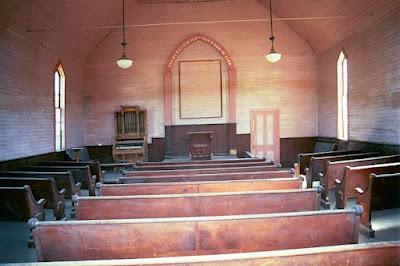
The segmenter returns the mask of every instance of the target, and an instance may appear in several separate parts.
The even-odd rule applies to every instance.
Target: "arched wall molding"
[[[228,69],[228,86],[229,108],[229,123],[236,123],[236,69],[234,65],[233,61],[230,56],[226,50],[223,46],[213,39],[203,34],[199,33],[190,36],[183,41],[173,50],[166,63],[164,71],[164,122],[165,126],[172,126],[172,68],[176,60],[183,51],[192,44],[198,41],[201,41],[209,45],[215,49],[221,56],[225,61],[227,65]]]

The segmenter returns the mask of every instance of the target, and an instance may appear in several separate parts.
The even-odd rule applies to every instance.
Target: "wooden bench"
[[[242,167],[217,168],[205,169],[192,169],[170,170],[165,170],[143,171],[127,171],[122,175],[131,176],[159,176],[157,175],[166,176],[195,175],[202,174],[213,174],[228,173],[251,172],[257,172],[278,171],[283,169],[275,165],[268,165],[266,166]]]
[[[78,265],[90,266],[94,265],[113,266],[120,265],[141,266],[145,265],[162,266],[192,265],[195,266],[228,266],[281,265],[306,265],[310,266],[317,265],[347,265],[350,261],[352,265],[400,265],[400,241],[383,242],[356,244],[341,245],[318,247],[255,252],[191,256],[170,257],[135,259],[94,260],[78,261],[74,261]],[[34,266],[49,265],[46,262],[40,263],[40,262],[25,264]],[[52,262],[52,266],[65,266],[67,262]]]
[[[184,164],[188,165],[197,164],[204,164],[217,163],[221,164],[226,163],[232,163],[253,162],[266,162],[264,158],[238,158],[236,159],[226,159],[206,161],[181,161],[161,162],[142,162],[140,161],[136,162],[137,167],[138,166],[155,166],[168,165],[166,166],[173,165],[180,165]]]
[[[92,173],[96,175],[96,182],[104,182],[104,179],[101,166],[99,161],[97,160],[93,160],[89,161],[81,161],[77,162],[73,161],[45,161],[39,162],[38,166],[83,166],[88,165],[90,168]]]
[[[330,156],[341,155],[359,153],[363,152],[360,150],[346,150],[344,151],[333,151],[327,152],[307,153],[299,153],[297,157],[297,163],[295,163],[294,167],[295,171],[295,175],[297,176],[301,174],[304,175],[306,174],[305,169],[307,167],[309,167],[309,164],[312,157],[317,157]]]
[[[236,215],[247,214],[270,213],[302,211],[318,210],[320,205],[320,196],[317,189],[313,189],[301,190],[297,189],[295,190],[255,191],[240,192],[208,193],[180,194],[158,195],[123,196],[73,197],[74,204],[76,211],[76,219],[81,220],[126,219],[147,218],[180,217],[211,216]]]
[[[367,185],[364,183],[360,183],[355,189],[356,202],[363,206],[365,214],[361,219],[363,219],[362,224],[368,224],[372,232],[373,232],[371,221],[371,215],[372,211],[376,210],[396,208],[400,208],[400,172],[390,174],[373,174],[373,173],[369,175],[369,181]]]
[[[61,172],[70,171],[72,174],[74,178],[75,182],[81,182],[82,186],[82,188],[88,189],[89,193],[89,195],[94,196],[95,194],[95,190],[96,176],[91,174],[91,171],[89,166],[88,165],[80,166],[68,166],[64,165],[66,166],[37,166],[23,167],[22,170],[29,171],[51,172],[55,172],[59,171]]]
[[[0,173],[0,177],[38,177],[36,178],[45,177],[50,177],[54,178],[56,185],[59,190],[65,189],[65,198],[71,199],[74,194],[81,195],[80,191],[81,183],[79,182],[75,183],[71,171],[59,172],[46,172],[26,171],[4,171]]]
[[[284,178],[291,177],[292,175],[290,170],[284,170],[280,171],[254,172],[222,173],[207,174],[181,175],[173,176],[169,175],[163,176],[123,176],[119,178],[119,182],[124,184],[129,183],[139,183],[162,182],[179,182],[202,181],[212,181],[233,180],[256,179]]]
[[[46,178],[34,178],[24,177],[20,178],[14,177],[0,177],[0,187],[22,187],[27,184],[30,187],[33,194],[34,198],[38,199],[45,198],[45,203],[44,208],[53,209],[55,219],[60,220],[65,217],[65,198],[64,200],[65,189],[58,190],[55,183],[54,179],[52,177]]]
[[[326,171],[326,165],[328,161],[332,162],[335,161],[350,160],[355,159],[359,159],[371,157],[378,156],[378,153],[374,152],[376,153],[359,153],[353,154],[337,155],[331,156],[315,157],[311,157],[311,159],[308,167],[305,168],[305,172],[307,183],[307,187],[312,187],[313,182],[319,180],[319,175],[320,173],[324,174]]]
[[[192,169],[203,169],[218,168],[241,167],[247,167],[268,166],[272,166],[274,165],[268,162],[245,162],[223,163],[215,163],[211,161],[210,160],[208,164],[203,163],[201,164],[185,164],[163,165],[138,165],[135,167],[135,171],[146,171],[169,170]]]
[[[342,180],[345,170],[345,166],[357,166],[377,164],[397,162],[400,161],[400,155],[392,155],[390,156],[385,156],[373,157],[361,159],[350,160],[338,161],[332,162],[328,161],[326,166],[326,170],[325,174],[320,174],[320,184],[325,187],[325,191],[321,195],[323,205],[329,208],[334,197],[334,190],[336,186],[335,179]]]
[[[187,182],[142,183],[130,184],[107,184],[97,183],[97,195],[104,196],[117,196],[140,195],[174,194],[198,193],[211,192],[224,192],[247,191],[269,190],[290,189],[300,189],[302,185],[302,180],[298,178],[276,178],[272,179],[235,180],[223,181],[209,181]]]
[[[21,187],[0,187],[0,220],[4,220],[8,221],[13,220],[23,221],[27,221],[31,218],[35,218],[39,220],[45,220],[45,214],[44,209],[45,201],[44,199],[40,199],[36,201],[29,186],[26,185]]]
[[[336,206],[339,208],[349,208],[353,207],[356,203],[357,195],[367,190],[370,183],[369,175],[372,173],[378,174],[391,173],[395,173],[400,172],[400,162],[396,163],[392,163],[371,165],[352,167],[346,166],[345,173],[342,180],[335,179],[336,185]],[[361,229],[367,232],[369,237],[374,237],[374,231],[371,226],[370,217],[370,206],[368,201],[363,200],[363,201],[357,203],[361,205],[366,211],[362,214],[360,219],[361,225]]]
[[[184,256],[214,254],[263,251],[350,244],[357,243],[358,237],[359,212],[354,209],[317,211],[269,214],[208,217],[135,219],[125,220],[61,221],[45,222],[40,222],[36,219],[31,219],[29,223],[33,234],[38,261],[84,260],[136,258],[175,256]]]

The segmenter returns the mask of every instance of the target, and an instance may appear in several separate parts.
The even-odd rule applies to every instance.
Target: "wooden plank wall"
[[[91,59],[85,68],[87,95],[86,99],[87,109],[85,128],[85,145],[112,144],[114,140],[114,122],[113,113],[121,105],[135,104],[147,109],[148,117],[149,138],[165,138],[163,76],[164,66],[172,50],[182,41],[194,33],[201,33],[214,39],[223,45],[232,57],[237,71],[237,96],[235,100],[237,107],[237,134],[250,134],[249,121],[251,109],[280,107],[281,127],[281,137],[304,137],[317,135],[317,84],[316,57],[309,45],[287,26],[284,22],[278,21],[274,24],[276,28],[276,48],[283,53],[282,61],[273,65],[265,61],[265,54],[271,49],[268,37],[269,28],[265,21],[169,25],[146,27],[133,27],[127,29],[127,54],[134,59],[134,66],[126,71],[116,68],[115,61],[120,55],[120,34],[112,34],[93,51]],[[219,1],[201,4],[176,4],[140,5],[135,6],[135,14],[128,14],[128,23],[135,24],[145,23],[220,20],[245,20],[266,17],[266,11],[258,1],[234,1],[228,3]],[[220,55],[213,48],[203,43],[195,43],[182,52],[182,57],[186,60],[202,60],[221,59]],[[207,124],[222,124],[228,121],[225,100],[222,119],[208,119],[187,122],[175,121],[178,125]],[[177,84],[177,76],[173,72],[173,84]]]
[[[344,49],[348,57],[349,81],[349,139],[357,141],[400,144],[400,22],[400,9],[396,8],[392,15],[380,20],[364,32],[353,35],[318,58],[319,82],[318,100],[319,104],[318,110],[319,136],[336,138],[337,134],[336,124],[337,102],[336,63],[341,49]]]
[[[0,96],[0,161],[47,153],[54,151],[54,91],[53,84],[54,74],[53,69],[61,58],[66,75],[66,147],[73,147],[83,145],[84,125],[82,107],[83,81],[81,62],[72,60],[68,60],[57,52],[57,47],[51,49],[44,45],[39,45],[22,35],[25,28],[22,24],[9,25],[0,15]]]

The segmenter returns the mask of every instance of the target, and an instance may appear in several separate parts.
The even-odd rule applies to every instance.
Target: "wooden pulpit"
[[[201,131],[199,132],[188,132],[190,146],[189,155],[192,161],[193,160],[211,160],[211,151],[212,131]]]

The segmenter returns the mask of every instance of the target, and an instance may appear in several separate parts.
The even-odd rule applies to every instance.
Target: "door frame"
[[[280,161],[280,123],[279,108],[264,108],[262,109],[250,109],[250,145],[251,153],[253,153],[254,149],[254,145],[252,144],[256,143],[255,121],[254,116],[260,114],[264,116],[264,124],[266,124],[266,118],[267,114],[272,114],[274,119],[273,122],[273,143],[274,163],[279,165]],[[268,134],[268,130],[264,133],[265,139],[267,139]]]

